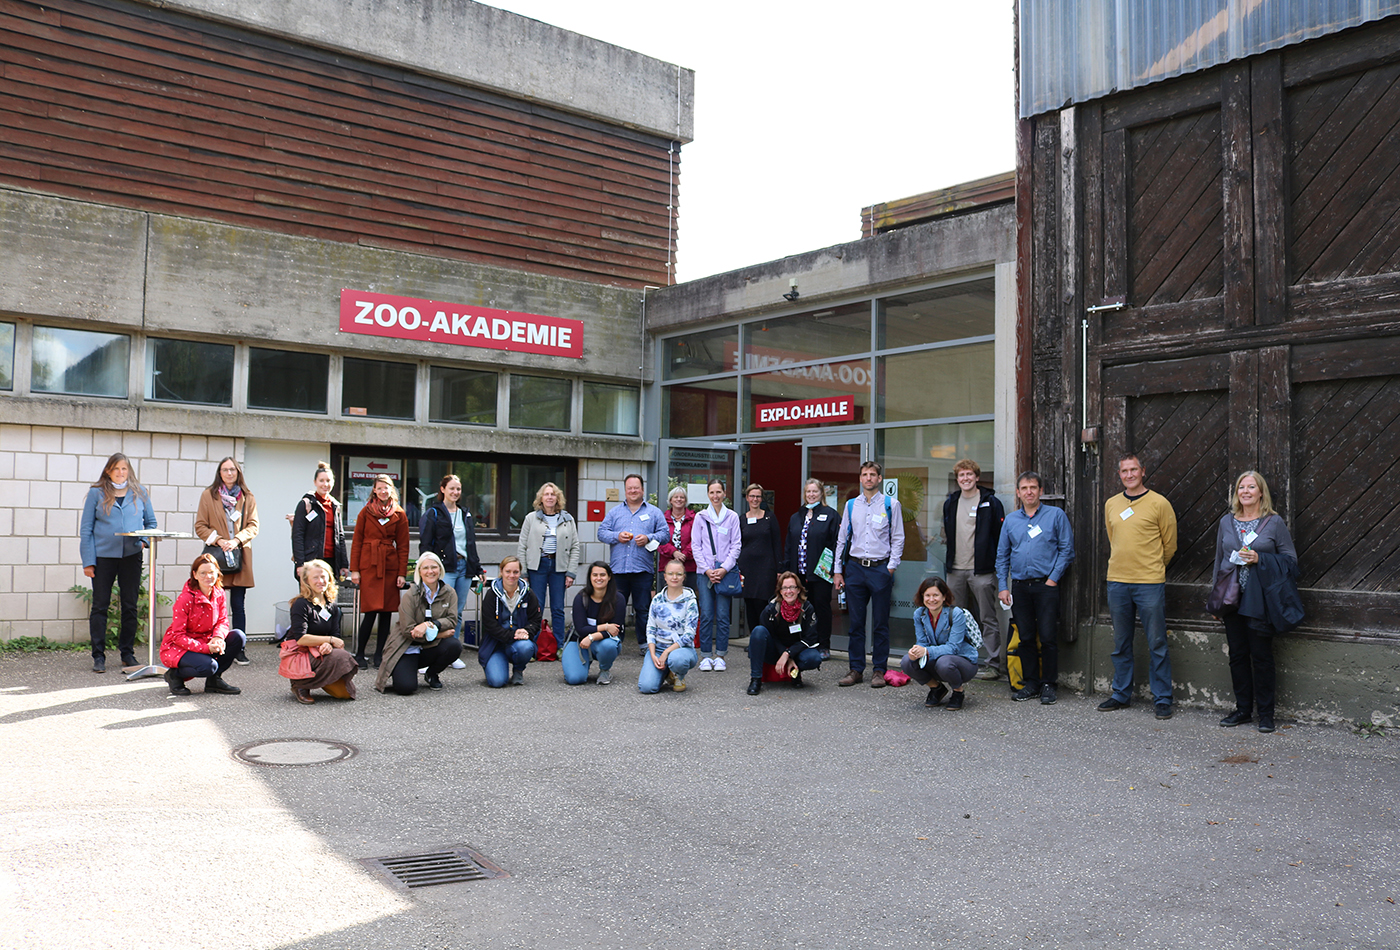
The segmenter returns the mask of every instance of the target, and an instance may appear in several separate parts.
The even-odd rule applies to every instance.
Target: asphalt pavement
[[[727,673],[691,673],[686,693],[638,694],[638,656],[619,658],[611,685],[564,686],[560,664],[531,664],[523,687],[488,690],[477,665],[444,674],[446,689],[397,698],[372,691],[372,671],[359,674],[360,699],[299,705],[276,672],[274,649],[250,644],[252,663],[226,675],[243,694],[172,697],[162,680],[92,674],[83,653],[0,656],[0,947],[13,948],[719,948],[1388,948],[1400,947],[1400,738],[1283,721],[1276,734],[1218,727],[1219,711],[1179,708],[1173,720],[1157,721],[1149,704],[1100,714],[1092,700],[1063,689],[1056,706],[1011,702],[1005,682],[973,682],[962,712],[924,708],[924,688],[837,688],[845,663],[827,663],[801,691],[774,685],[749,698],[743,650],[732,650]],[[361,860],[459,848],[475,849],[509,876],[406,891],[368,870]],[[236,747],[273,739],[325,740],[353,747],[351,757],[310,767],[253,765],[233,757]]]

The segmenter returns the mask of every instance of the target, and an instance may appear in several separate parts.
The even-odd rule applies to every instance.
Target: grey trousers
[[[970,570],[949,570],[946,579],[956,604],[969,610],[979,622],[982,632],[984,648],[988,657],[987,664],[1001,670],[1005,669],[997,607],[997,583],[995,573],[977,574]]]

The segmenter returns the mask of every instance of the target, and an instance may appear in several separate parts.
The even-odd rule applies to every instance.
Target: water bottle
[[[846,609],[846,596],[844,588],[838,592],[837,598],[838,606],[842,609]]]

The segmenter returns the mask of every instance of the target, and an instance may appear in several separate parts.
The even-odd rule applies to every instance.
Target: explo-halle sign
[[[842,396],[755,405],[755,424],[756,428],[855,421],[855,395]]]
[[[582,358],[583,322],[578,320],[485,308],[347,289],[342,289],[340,301],[340,331],[345,332],[483,348],[575,358]]]

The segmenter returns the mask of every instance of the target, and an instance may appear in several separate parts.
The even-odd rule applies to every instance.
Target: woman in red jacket
[[[185,697],[191,692],[184,684],[187,679],[205,678],[205,693],[239,694],[242,690],[225,682],[221,677],[245,647],[245,637],[243,631],[230,629],[227,597],[223,588],[220,568],[212,554],[201,554],[192,564],[189,579],[175,600],[172,622],[163,637],[160,650],[161,663],[169,668],[164,676],[172,694]]]
[[[386,638],[389,632],[391,615],[399,609],[401,589],[405,587],[408,570],[410,532],[407,516],[400,504],[397,491],[390,476],[381,474],[374,481],[372,495],[357,516],[350,557],[351,580],[360,587],[360,608],[362,615],[356,658],[361,669],[367,668],[366,649],[369,636],[377,620],[378,632],[373,658],[375,669],[381,662]]]

